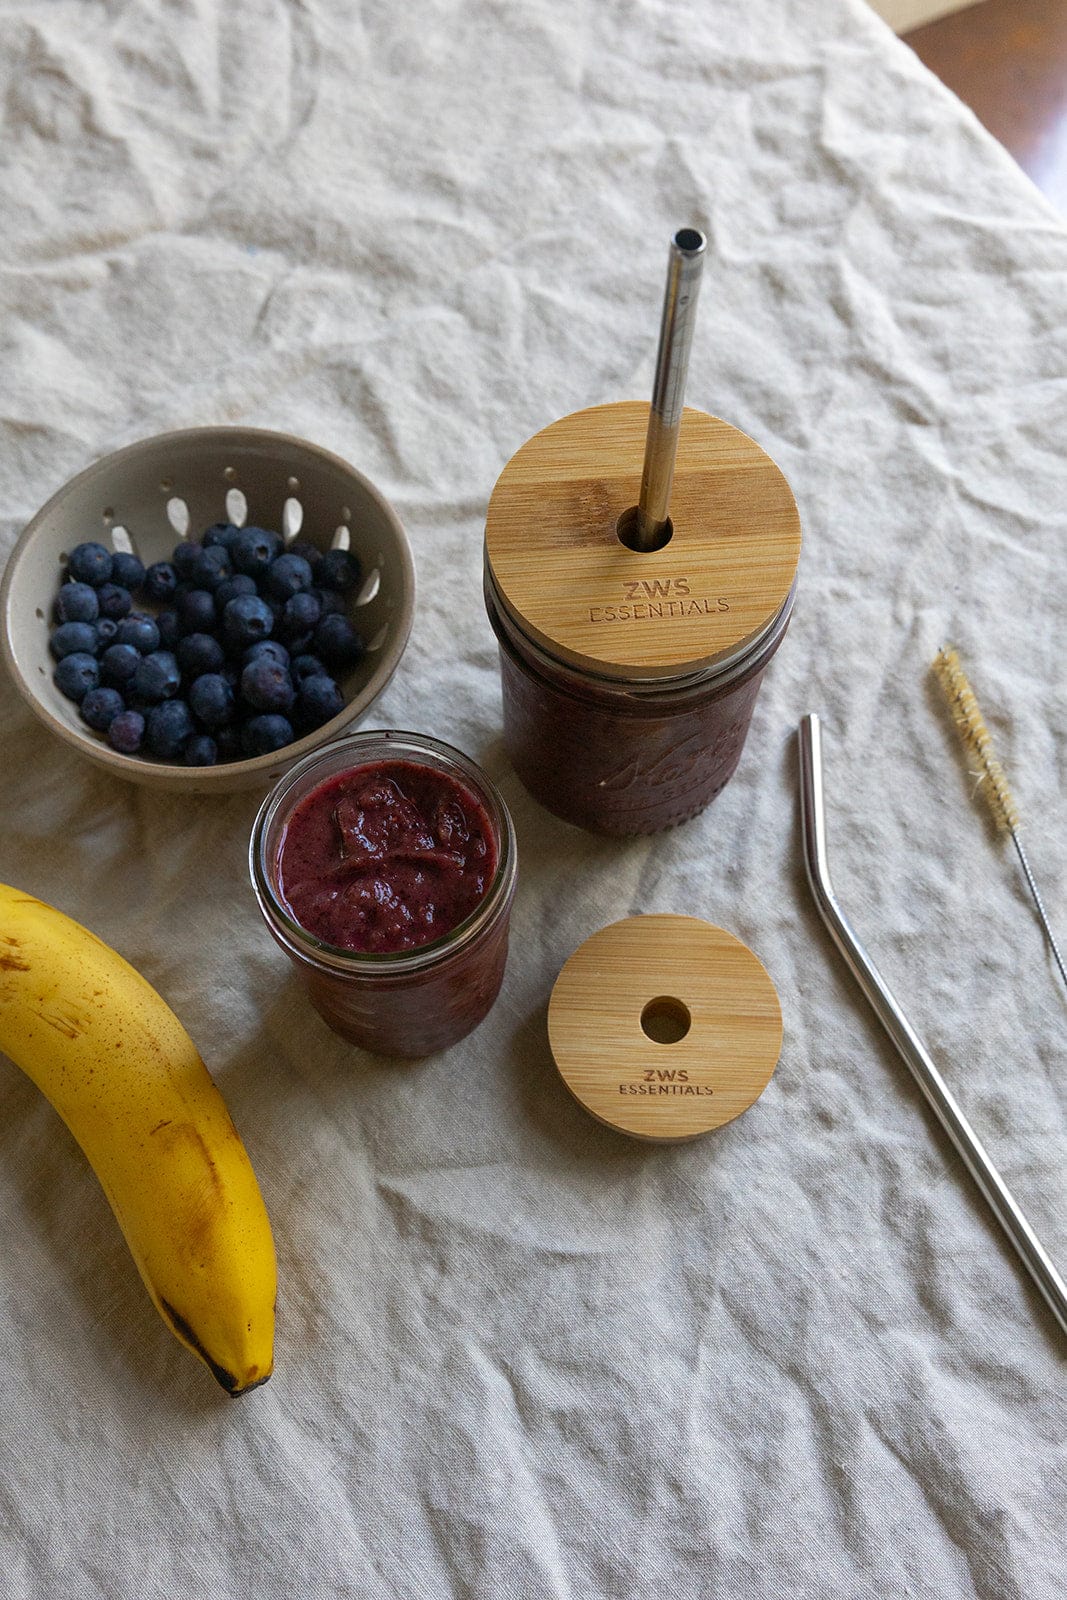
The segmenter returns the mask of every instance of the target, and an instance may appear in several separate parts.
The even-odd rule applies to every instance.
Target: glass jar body
[[[557,816],[590,830],[624,836],[655,833],[694,818],[722,791],[739,763],[763,675],[788,627],[795,590],[757,643],[726,670],[679,682],[630,684],[597,677],[551,658],[520,630],[503,607],[487,572],[485,595],[488,614],[499,644],[506,749],[520,779],[537,800]]]
[[[477,765],[451,747],[422,735],[389,732],[353,735],[314,753],[288,772],[266,799],[254,826],[250,848],[252,885],[270,933],[289,958],[316,1010],[336,1033],[363,1048],[389,1057],[418,1058],[450,1047],[482,1021],[497,997],[504,974],[517,867],[514,831],[507,808],[495,787]],[[301,801],[327,779],[354,768],[398,760],[436,769],[468,788],[482,805],[493,831],[498,858],[493,880],[480,902],[459,926],[433,943],[390,954],[363,954],[323,944],[294,921],[279,888],[278,855],[288,820]]]

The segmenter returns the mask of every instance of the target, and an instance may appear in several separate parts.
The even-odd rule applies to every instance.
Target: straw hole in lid
[[[388,636],[388,624],[384,624],[365,647],[368,654],[377,652],[382,648]]]
[[[190,520],[188,507],[185,501],[180,497],[175,496],[168,500],[166,510],[168,520],[172,528],[183,540],[187,536]]]
[[[380,588],[380,569],[376,566],[366,577],[353,603],[355,607],[367,605],[376,597]]]
[[[301,502],[295,498],[291,497],[284,502],[282,520],[283,537],[287,543],[295,539],[301,529],[303,521],[303,508]]]
[[[225,501],[227,516],[232,525],[244,527],[247,518],[248,510],[246,498],[242,491],[236,488],[232,488],[227,491]]]
[[[133,554],[133,549],[131,538],[126,528],[118,523],[111,527],[111,539],[114,550],[124,553]]]
[[[350,531],[347,525],[341,524],[335,531],[331,541],[331,549],[349,550],[350,546]]]
[[[647,1003],[641,1012],[640,1021],[643,1033],[654,1042],[667,1045],[677,1043],[687,1035],[691,1026],[691,1014],[684,1002],[674,996],[658,996]]]

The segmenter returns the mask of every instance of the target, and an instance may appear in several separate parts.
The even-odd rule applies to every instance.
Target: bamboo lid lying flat
[[[686,408],[681,425],[670,506],[671,537],[657,552],[632,551],[619,536],[620,519],[638,503],[649,409],[644,401],[597,406],[562,418],[528,440],[506,465],[492,493],[486,521],[486,555],[499,595],[521,629],[559,660],[606,676],[651,678],[683,675],[716,664],[758,637],[784,604],[796,575],[801,539],[798,511],[787,481],[770,457],[747,435],[704,412]]]
[[[779,1057],[782,1039],[781,1011],[775,985],[754,953],[730,933],[693,917],[659,914],[629,918],[600,930],[578,948],[564,966],[553,989],[548,1012],[549,1039],[558,1070],[570,1091],[596,1118],[625,1133],[659,1141],[681,1141],[708,1132],[746,1111],[765,1089]]]

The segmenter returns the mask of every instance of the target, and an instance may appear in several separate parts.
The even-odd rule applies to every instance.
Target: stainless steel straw
[[[804,856],[810,885],[818,909],[844,959],[877,1016],[954,1145],[1000,1225],[1063,1329],[1067,1334],[1067,1287],[960,1109],[930,1057],[842,911],[832,888],[827,861],[823,792],[820,720],[815,714],[807,714],[799,725],[801,814]]]
[[[707,239],[698,229],[680,228],[671,241],[656,366],[633,548],[649,552],[661,546],[667,518],[698,297]]]

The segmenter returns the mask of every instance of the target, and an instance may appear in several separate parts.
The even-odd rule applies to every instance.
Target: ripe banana
[[[0,1048],[35,1082],[63,1118],[94,1168],[156,1307],[177,1338],[203,1360],[226,1390],[235,1396],[265,1381],[272,1372],[276,1264],[270,1225],[251,1164],[221,1097],[189,1036],[160,996],[123,958],[74,920],[18,889],[0,885]]]

